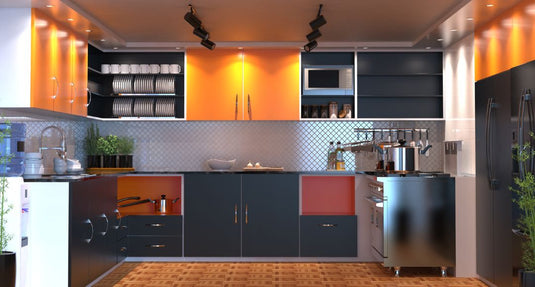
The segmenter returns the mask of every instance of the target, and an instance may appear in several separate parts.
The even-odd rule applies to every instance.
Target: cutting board
[[[282,167],[244,167],[243,170],[246,171],[284,171],[284,168]]]

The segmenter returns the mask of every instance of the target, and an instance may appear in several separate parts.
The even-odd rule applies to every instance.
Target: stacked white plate
[[[163,93],[170,94],[170,93],[174,94],[175,92],[175,78],[177,78],[173,75],[158,75],[156,76],[155,87],[155,93],[161,94]]]
[[[114,117],[131,117],[132,115],[132,110],[134,99],[132,98],[124,98],[118,97],[120,98],[114,98],[113,101],[112,113]]]
[[[154,75],[137,75],[134,80],[134,93],[143,94],[149,94],[154,93]]]
[[[173,98],[157,98],[155,104],[155,116],[160,117],[174,117],[175,115],[175,99]]]
[[[132,84],[134,76],[132,75],[116,75],[118,76],[114,76],[112,84],[114,94],[127,93],[133,93]]]
[[[154,99],[152,98],[136,98],[134,104],[133,110],[134,112],[134,116],[141,117],[153,117],[154,115]]]
[[[43,174],[44,172],[44,168],[42,162],[42,157],[41,153],[25,153],[24,164],[25,162],[25,169],[24,174],[27,175],[34,175]]]

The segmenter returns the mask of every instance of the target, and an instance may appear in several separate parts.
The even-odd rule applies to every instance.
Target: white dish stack
[[[42,174],[44,173],[44,169],[42,161],[42,157],[41,153],[35,152],[33,153],[25,153],[24,161],[25,165],[25,168],[24,175],[37,175]]]

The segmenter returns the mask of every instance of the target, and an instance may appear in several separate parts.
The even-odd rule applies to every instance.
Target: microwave
[[[353,65],[304,65],[303,86],[303,95],[354,95],[354,78]]]

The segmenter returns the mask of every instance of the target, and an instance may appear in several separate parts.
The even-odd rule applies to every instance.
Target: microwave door
[[[303,86],[303,95],[319,95],[323,96],[338,95],[354,95],[353,86],[354,79],[353,74],[353,66],[316,66],[314,67],[307,67],[304,69]]]

